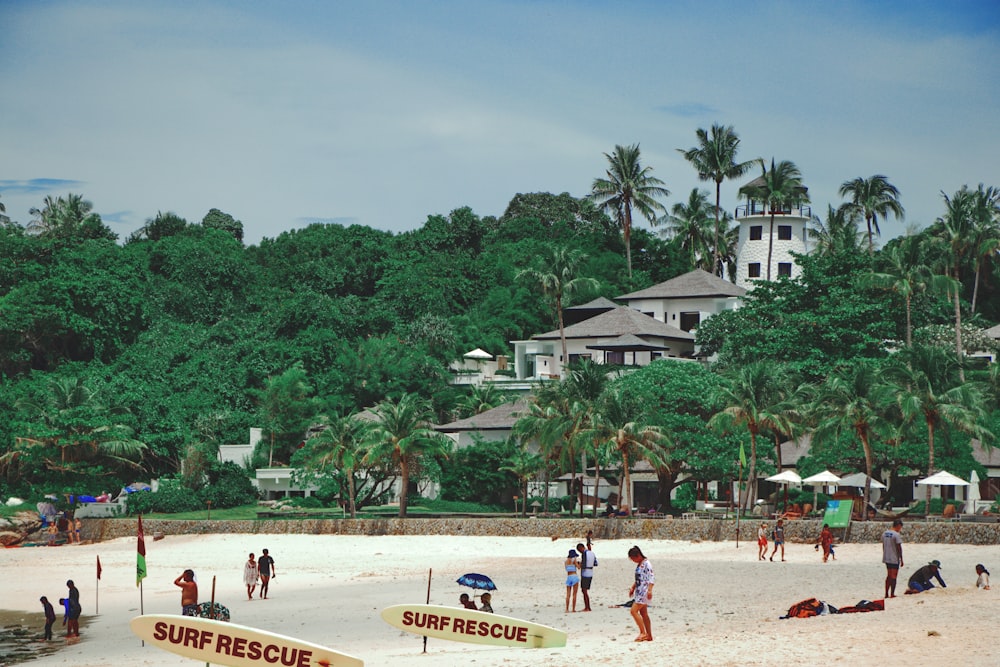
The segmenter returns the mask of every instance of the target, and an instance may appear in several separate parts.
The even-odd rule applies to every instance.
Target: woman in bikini
[[[575,549],[570,549],[564,564],[567,575],[566,584],[566,606],[565,610],[568,614],[570,610],[570,599],[572,596],[572,611],[576,613],[577,597],[578,588],[580,583],[578,554]]]

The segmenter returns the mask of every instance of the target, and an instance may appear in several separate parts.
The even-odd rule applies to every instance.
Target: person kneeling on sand
[[[939,560],[932,560],[926,565],[918,569],[909,579],[906,594],[916,594],[934,588],[934,584],[930,580],[932,577],[937,579],[942,588],[947,587],[940,574],[941,565]]]
[[[990,574],[983,564],[977,564],[975,568],[977,575],[977,583],[976,581],[977,588],[985,590],[990,590],[989,578]]]

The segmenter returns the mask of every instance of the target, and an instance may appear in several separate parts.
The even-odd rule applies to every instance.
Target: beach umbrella
[[[766,478],[766,481],[769,481],[783,484],[785,488],[785,505],[787,508],[788,486],[790,483],[801,484],[802,480],[800,476],[793,471],[788,470],[771,476]]]
[[[494,357],[489,353],[485,351],[480,348],[475,349],[462,355],[466,358],[477,360],[490,360]]]
[[[955,486],[969,486],[969,482],[946,471],[941,471],[916,482],[917,485]]]
[[[476,590],[493,591],[498,590],[493,581],[486,575],[475,573],[468,573],[463,575],[456,580],[458,584],[472,588]]]
[[[818,500],[818,491],[816,487],[829,485],[836,486],[840,484],[842,478],[827,470],[808,477],[802,480],[804,484],[809,484],[814,486],[814,501],[813,506],[815,510]]]
[[[970,486],[966,493],[966,513],[974,514],[976,511],[976,503],[981,499],[980,486],[980,480],[977,471],[973,469],[970,475]]]
[[[839,485],[861,488],[865,487],[866,479],[866,475],[863,473],[855,473],[841,478]],[[884,484],[872,478],[870,488],[883,490],[887,488]]]

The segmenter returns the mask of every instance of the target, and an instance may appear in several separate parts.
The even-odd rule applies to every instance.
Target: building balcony
[[[772,210],[763,203],[757,202],[752,202],[749,204],[744,204],[736,207],[734,215],[736,219],[754,216],[769,217],[772,213],[777,216],[791,216],[800,217],[808,219],[811,218],[811,207],[807,206],[795,207],[787,206],[780,209],[776,209]]]

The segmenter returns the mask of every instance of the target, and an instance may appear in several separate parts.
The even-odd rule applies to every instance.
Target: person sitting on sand
[[[947,587],[940,574],[941,565],[939,560],[932,560],[926,565],[918,569],[910,578],[908,582],[908,588],[905,593],[908,594],[916,594],[934,588],[931,578],[936,578],[943,589]]]
[[[467,609],[478,610],[474,602],[470,600],[470,596],[463,592],[460,596],[460,604]]]
[[[481,600],[482,604],[479,610],[484,612],[493,613],[493,609],[491,605],[491,593],[482,593]],[[474,604],[472,608],[475,608]]]
[[[976,584],[977,588],[985,590],[990,590],[989,578],[990,574],[988,570],[982,564],[978,564],[974,567],[978,576]]]

